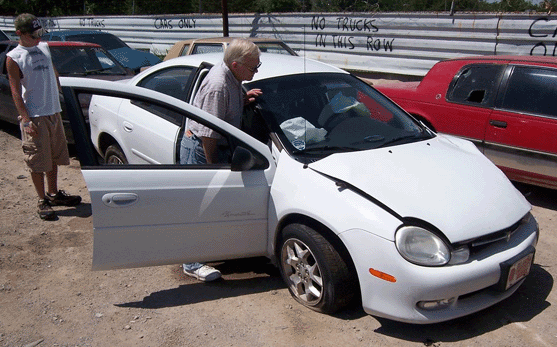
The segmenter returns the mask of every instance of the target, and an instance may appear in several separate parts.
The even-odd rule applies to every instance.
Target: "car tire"
[[[292,296],[301,304],[315,311],[330,314],[335,312],[351,303],[357,291],[356,277],[346,262],[329,241],[313,229],[303,224],[290,224],[284,228],[280,244],[279,265],[281,274]]]
[[[127,158],[126,157],[122,150],[117,144],[113,144],[108,147],[105,153],[105,162],[108,164],[117,164],[121,165],[124,164],[128,164]]]

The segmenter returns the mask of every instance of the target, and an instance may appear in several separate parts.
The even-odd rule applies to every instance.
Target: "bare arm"
[[[21,76],[21,71],[19,67],[16,62],[9,57],[7,57],[6,63],[12,97],[14,101],[15,106],[19,114],[19,120],[25,124],[30,123],[30,118],[26,107],[25,106],[22,95]],[[25,132],[33,136],[36,135],[36,129],[33,123],[26,127],[24,127]]]
[[[218,139],[206,137],[202,137],[202,143],[206,158],[208,164],[213,164],[218,162],[218,149],[217,147]]]

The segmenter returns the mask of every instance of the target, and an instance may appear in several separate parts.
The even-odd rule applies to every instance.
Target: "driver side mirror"
[[[237,146],[234,151],[232,158],[231,167],[231,171],[248,171],[254,169],[258,169],[262,170],[268,167],[267,161],[259,155],[255,154],[251,151],[241,146]]]

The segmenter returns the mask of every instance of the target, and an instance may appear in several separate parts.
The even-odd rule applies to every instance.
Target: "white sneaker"
[[[186,270],[183,263],[182,269],[184,273],[189,276],[193,277],[199,280],[208,282],[213,281],[219,279],[221,275],[220,271],[208,265],[204,265],[199,268],[195,270]]]

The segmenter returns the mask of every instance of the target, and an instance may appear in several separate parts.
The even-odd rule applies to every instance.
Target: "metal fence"
[[[457,13],[453,15],[442,13],[302,13],[280,14],[229,14],[229,36],[280,38],[303,56],[329,63],[348,70],[369,73],[422,76],[439,60],[466,55],[510,54],[517,55],[556,55],[557,43],[557,16],[540,13],[520,14],[485,13]],[[194,38],[222,36],[222,18],[220,14],[185,14],[181,15],[68,17],[40,18],[49,30],[84,29],[95,29],[113,33],[134,48],[148,50],[162,56],[176,41]],[[13,17],[0,17],[0,30],[13,31]]]

